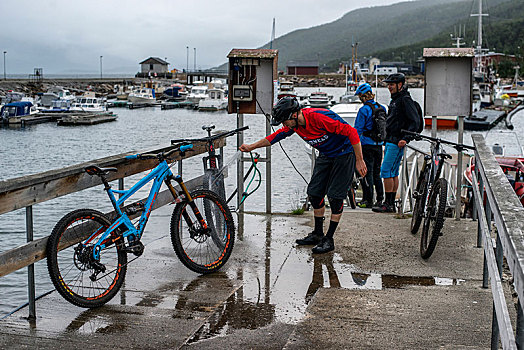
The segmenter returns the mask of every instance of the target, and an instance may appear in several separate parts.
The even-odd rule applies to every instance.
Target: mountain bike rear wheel
[[[430,193],[427,210],[427,215],[424,221],[421,238],[420,253],[423,259],[427,259],[431,256],[435,248],[442,229],[444,224],[444,216],[446,208],[447,192],[447,179],[441,178],[437,180]]]
[[[56,289],[66,300],[75,305],[82,307],[90,308],[102,306],[113,298],[121,287],[125,277],[127,266],[127,255],[118,243],[112,243],[110,238],[106,248],[100,251],[100,261],[95,261],[92,255],[94,244],[112,223],[103,213],[89,209],[80,209],[65,215],[55,226],[48,240],[46,249],[48,270],[52,281]]]
[[[427,198],[428,191],[429,171],[429,167],[424,167],[418,178],[415,193],[416,191],[416,196],[411,222],[411,233],[415,235],[418,231],[423,218],[424,210]]]
[[[175,252],[184,265],[195,272],[203,274],[214,272],[223,266],[230,256],[234,245],[235,231],[232,215],[224,200],[213,192],[206,190],[198,190],[190,193],[199,211],[203,214],[208,230],[202,227],[188,201],[178,203],[173,212],[171,220],[171,239]]]

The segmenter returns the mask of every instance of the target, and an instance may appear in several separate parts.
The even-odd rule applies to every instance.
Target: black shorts
[[[355,169],[355,157],[353,152],[333,158],[330,158],[320,155],[316,160],[311,179],[307,189],[307,194],[311,196],[323,197],[327,194],[328,198],[339,199],[345,199],[352,180]]]

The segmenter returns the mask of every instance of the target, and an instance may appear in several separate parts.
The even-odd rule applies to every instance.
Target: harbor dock
[[[56,124],[65,126],[84,125],[92,125],[97,124],[114,121],[117,119],[117,116],[110,112],[109,113],[85,114],[77,114],[61,117]]]
[[[313,229],[312,212],[302,216],[253,214],[248,213],[235,218],[239,231],[232,258],[220,272],[205,276],[199,276],[189,271],[178,261],[172,248],[168,231],[171,206],[165,206],[153,214],[144,237],[154,234],[155,238],[146,244],[144,256],[129,266],[125,285],[111,303],[98,309],[86,310],[69,304],[55,292],[37,300],[37,321],[27,321],[28,309],[24,308],[0,321],[0,347],[4,349],[36,348],[49,349],[141,348],[146,349],[208,349],[222,347],[233,349],[374,349],[489,348],[491,328],[492,306],[491,291],[482,287],[482,249],[476,247],[476,221],[448,219],[434,255],[427,262],[418,255],[419,236],[409,233],[410,218],[399,218],[394,214],[378,214],[364,209],[346,210],[335,237],[336,252],[323,255],[312,255],[310,247],[296,247],[294,241]]]

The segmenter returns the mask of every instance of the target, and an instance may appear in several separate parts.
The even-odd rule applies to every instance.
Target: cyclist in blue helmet
[[[370,135],[374,126],[374,120],[373,116],[375,109],[379,108],[383,109],[385,114],[386,109],[381,105],[374,101],[375,96],[372,91],[371,86],[367,83],[363,83],[356,89],[355,93],[364,105],[359,109],[354,126],[358,133],[361,141],[363,157],[368,171],[366,175],[361,183],[363,195],[362,201],[358,202],[357,205],[362,208],[367,208],[371,209],[374,206],[381,206],[384,199],[384,191],[380,174],[383,150],[382,151],[383,142],[374,140]],[[376,202],[373,202],[374,192],[374,188],[376,191]]]

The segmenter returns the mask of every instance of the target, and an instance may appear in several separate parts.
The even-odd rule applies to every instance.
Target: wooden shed
[[[319,65],[318,61],[314,61],[289,61],[287,65],[287,75],[319,75]]]

